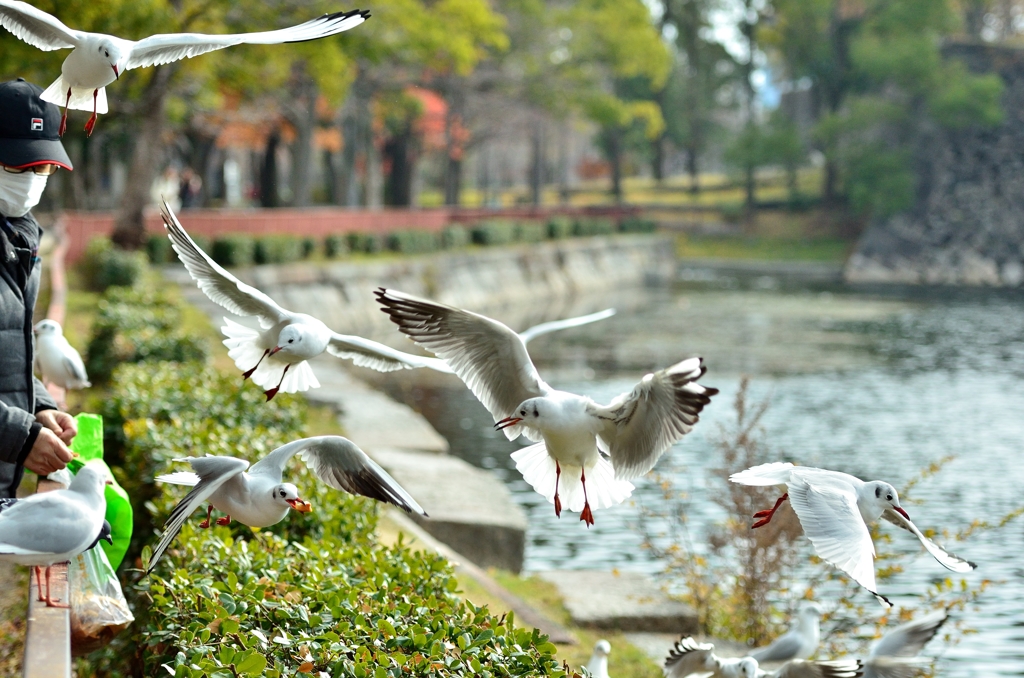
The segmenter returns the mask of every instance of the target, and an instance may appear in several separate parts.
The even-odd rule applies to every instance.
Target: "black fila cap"
[[[20,78],[16,80],[0,83],[0,164],[17,168],[29,167],[44,164],[55,164],[68,170],[73,169],[72,164],[62,144],[58,133],[61,118],[60,109],[56,106],[40,99],[43,89]]]

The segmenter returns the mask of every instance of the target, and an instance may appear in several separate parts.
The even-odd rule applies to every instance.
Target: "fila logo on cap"
[[[43,118],[31,118],[30,130],[35,132],[38,131],[43,131]]]

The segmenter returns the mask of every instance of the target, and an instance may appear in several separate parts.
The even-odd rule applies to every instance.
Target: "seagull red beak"
[[[282,350],[282,346],[276,346],[272,349],[271,349],[268,355],[272,356],[281,350]]]
[[[909,515],[907,513],[903,508],[899,507],[893,507],[893,509],[899,513],[905,518],[909,521],[910,519]]]
[[[298,499],[290,499],[286,500],[289,505],[295,510],[301,513],[307,513],[313,511],[311,504],[301,499],[297,498]]]
[[[523,419],[519,417],[509,416],[495,423],[494,428],[497,430],[502,430],[520,423]]]
[[[112,64],[111,66],[115,74],[115,78],[119,80],[119,70],[116,64]]]

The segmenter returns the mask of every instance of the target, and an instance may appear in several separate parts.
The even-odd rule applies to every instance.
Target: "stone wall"
[[[848,283],[882,283],[1020,286],[1024,280],[1024,50],[980,45],[949,45],[944,50],[947,56],[963,60],[973,72],[997,72],[1005,82],[1003,123],[995,129],[931,130],[916,159],[919,184],[917,203],[912,210],[871,225],[862,237],[844,272]]]

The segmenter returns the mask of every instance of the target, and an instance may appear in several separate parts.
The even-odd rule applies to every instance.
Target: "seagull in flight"
[[[165,201],[162,212],[163,220],[174,250],[198,286],[211,300],[239,316],[257,316],[263,330],[257,331],[226,318],[222,331],[227,338],[223,343],[229,348],[229,355],[243,372],[243,379],[250,379],[265,390],[268,402],[280,391],[291,393],[319,387],[319,382],[307,361],[325,352],[341,358],[352,359],[356,365],[383,372],[424,367],[451,374],[452,370],[445,361],[432,357],[408,354],[371,340],[356,336],[335,333],[315,317],[286,310],[263,292],[242,282],[210,258],[188,235]],[[614,315],[614,308],[587,315],[544,323],[527,329],[520,336],[524,342],[551,332],[591,323]]]
[[[887,633],[873,645],[869,656],[864,662],[863,678],[910,678],[917,675],[934,660],[931,658],[919,656],[921,652],[948,619],[948,610],[942,609],[898,626]]]
[[[820,617],[822,613],[821,605],[812,601],[801,601],[797,615],[797,622],[786,632],[769,645],[760,649],[751,651],[750,655],[760,663],[786,661],[792,659],[806,659],[812,656],[818,648],[820,641]]]
[[[195,33],[157,34],[138,41],[127,40],[114,36],[71,29],[55,17],[19,0],[0,0],[0,24],[21,40],[44,51],[73,49],[62,65],[61,74],[40,96],[43,100],[65,108],[60,127],[60,136],[66,131],[67,109],[93,111],[84,129],[91,136],[98,115],[108,112],[105,88],[127,70],[164,64],[240,44],[277,44],[309,41],[334,35],[358,26],[371,16],[368,11],[356,10],[327,14],[298,25],[278,30],[238,34],[214,35]]]
[[[865,481],[844,473],[822,469],[796,466],[787,462],[774,462],[753,467],[729,476],[732,482],[750,486],[786,485],[788,491],[779,498],[773,508],[756,513],[753,529],[767,524],[784,501],[790,501],[806,535],[821,558],[844,572],[889,607],[890,601],[876,591],[874,564],[875,549],[867,525],[882,518],[912,533],[938,562],[951,571],[965,573],[976,569],[975,564],[951,554],[924,536],[901,506],[897,492],[891,484],[883,481]]]
[[[689,676],[705,678],[856,678],[861,675],[863,665],[861,661],[853,659],[822,661],[810,661],[795,659],[789,661],[773,672],[767,672],[759,667],[758,661],[750,656],[739,658],[722,658],[714,654],[714,645],[709,643],[699,643],[691,637],[685,637],[675,643],[663,665],[665,678],[685,678]]]
[[[600,405],[589,398],[549,387],[541,378],[531,360],[522,337],[503,324],[485,316],[380,287],[376,293],[379,303],[404,334],[448,363],[492,415],[496,426],[512,441],[522,435],[537,443],[512,454],[518,469],[532,487],[552,504],[559,517],[564,502],[569,510],[581,512],[581,521],[593,525],[592,508],[603,508],[622,503],[634,489],[629,480],[645,475],[672,444],[691,431],[698,420],[700,411],[719,390],[696,383],[706,370],[700,357],[691,358],[644,377],[631,392],[620,395],[608,405]]]
[[[292,457],[297,455],[320,480],[335,489],[393,504],[409,513],[426,514],[422,508],[391,476],[348,439],[340,436],[318,436],[290,442],[276,449],[250,467],[248,461],[232,457],[208,455],[204,457],[176,459],[191,464],[193,472],[177,472],[155,477],[158,482],[191,486],[191,490],[172,511],[165,525],[160,542],[153,552],[147,574],[152,571],[159,559],[179,532],[188,516],[205,501],[209,503],[206,520],[199,525],[203,528],[210,528],[212,510],[216,508],[227,515],[216,520],[217,525],[229,525],[232,518],[250,527],[266,527],[282,521],[291,509],[304,514],[312,510],[311,504],[300,498],[295,484],[281,482],[285,466]]]

